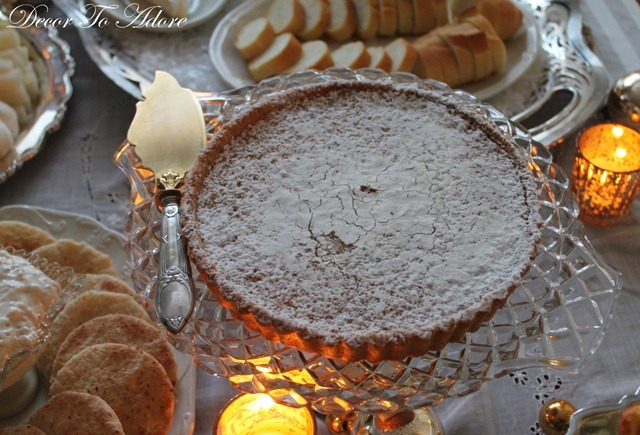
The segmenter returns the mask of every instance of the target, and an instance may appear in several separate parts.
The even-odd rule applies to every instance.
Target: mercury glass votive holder
[[[634,198],[640,187],[640,134],[634,130],[618,124],[599,124],[587,128],[579,134],[576,144],[576,155],[573,167],[572,189],[580,205],[580,220],[590,224],[603,226],[614,224],[627,213]]]

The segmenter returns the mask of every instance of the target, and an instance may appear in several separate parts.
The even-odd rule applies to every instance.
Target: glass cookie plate
[[[59,38],[55,29],[38,28],[32,26],[17,29],[22,37],[29,43],[30,56],[34,66],[40,87],[40,98],[34,109],[33,119],[19,134],[15,142],[14,150],[0,158],[0,184],[12,175],[28,160],[34,157],[42,148],[46,134],[56,131],[60,126],[66,111],[66,105],[72,94],[71,78],[75,70],[75,63],[70,53],[70,48],[66,42]]]
[[[521,285],[492,319],[460,341],[451,343],[439,352],[431,352],[420,357],[374,364],[365,361],[347,362],[307,353],[266,340],[231,317],[201,281],[197,279],[197,301],[194,313],[183,332],[173,339],[177,348],[194,356],[200,367],[211,373],[228,378],[237,389],[247,392],[270,392],[276,401],[295,406],[308,402],[321,413],[342,413],[354,410],[369,412],[393,411],[401,406],[420,407],[438,403],[448,397],[461,396],[477,390],[486,381],[526,367],[550,367],[574,373],[600,343],[612,314],[613,305],[621,285],[619,274],[606,265],[586,240],[578,217],[578,209],[565,174],[553,162],[549,152],[494,108],[480,103],[469,94],[453,90],[438,82],[417,80],[413,75],[401,73],[390,75],[374,70],[331,69],[322,73],[310,71],[265,81],[254,87],[247,87],[216,96],[199,95],[206,118],[208,132],[212,133],[239,112],[273,92],[304,84],[342,79],[393,81],[431,89],[456,98],[496,124],[519,144],[522,157],[527,159],[540,187],[539,201],[544,219],[536,256]],[[115,161],[127,175],[131,184],[130,210],[125,219],[128,259],[136,289],[150,302],[150,311],[153,316],[153,294],[159,242],[160,218],[153,201],[154,183],[150,172],[143,169],[131,146],[125,142],[115,155]]]

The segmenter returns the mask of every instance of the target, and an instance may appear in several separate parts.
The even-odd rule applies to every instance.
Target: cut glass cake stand
[[[233,318],[197,276],[196,308],[183,333],[169,337],[176,349],[193,356],[199,366],[209,373],[227,378],[239,390],[249,393],[268,393],[277,402],[296,407],[308,405],[321,414],[332,415],[362,414],[387,416],[437,404],[449,397],[463,396],[479,389],[484,382],[524,368],[543,367],[574,373],[596,349],[603,338],[621,283],[619,274],[606,265],[584,236],[576,202],[569,190],[569,180],[546,149],[495,109],[460,91],[454,91],[439,82],[418,80],[414,75],[399,73],[390,75],[376,70],[333,69],[321,73],[310,71],[268,80],[259,84],[216,95],[199,94],[210,135],[240,111],[273,92],[306,84],[342,79],[392,81],[431,89],[460,101],[496,124],[520,146],[518,152],[527,161],[537,181],[543,225],[542,234],[532,266],[503,307],[476,331],[436,352],[400,361],[386,361],[375,364],[365,361],[349,362],[303,352],[265,339]],[[131,146],[125,142],[116,154],[115,161],[128,177],[132,187],[129,210],[125,219],[126,247],[136,289],[149,303],[149,313],[155,316],[154,293],[161,217],[154,205],[155,186],[150,172],[143,169]],[[355,420],[362,423],[360,431],[372,421],[361,416]]]

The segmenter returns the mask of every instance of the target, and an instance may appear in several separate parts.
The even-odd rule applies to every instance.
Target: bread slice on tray
[[[476,80],[476,74],[475,57],[469,46],[465,37],[459,30],[459,26],[444,26],[436,30],[441,39],[455,56],[460,83],[467,83]],[[489,63],[489,75],[491,66]],[[488,50],[488,45],[484,48]]]
[[[330,19],[330,10],[328,5],[325,0],[298,0],[304,11],[305,17],[305,25],[302,31],[297,34],[302,40],[313,40],[322,36],[327,29]]]
[[[380,14],[378,0],[352,0],[355,8],[357,19],[357,33],[360,38],[365,39],[370,39],[376,35],[379,27],[380,19]]]
[[[522,24],[523,14],[521,10],[510,0],[477,0],[477,6],[478,12],[490,21],[499,37],[504,41],[510,39],[518,30]]]
[[[463,17],[462,20],[471,24],[478,29],[482,30],[486,35],[493,62],[493,71],[500,71],[506,64],[507,58],[506,47],[503,41],[498,35],[490,22],[484,16],[477,14]]]
[[[276,33],[272,25],[266,17],[260,17],[250,22],[241,29],[234,44],[238,51],[245,60],[250,60],[261,54],[272,44],[276,37]]]
[[[298,62],[283,72],[284,74],[288,74],[300,71],[312,69],[323,70],[332,67],[334,63],[329,47],[323,40],[315,40],[313,41],[309,41],[302,44],[302,54]]]
[[[436,27],[436,18],[434,12],[434,5],[433,0],[413,0],[414,24],[413,33],[416,35],[423,35]]]
[[[398,33],[407,35],[413,33],[414,23],[413,0],[397,0],[396,2],[398,23],[397,30]]]
[[[353,69],[364,68],[368,67],[371,62],[371,57],[365,45],[362,41],[353,41],[355,42],[346,43],[341,46],[332,52],[332,56],[336,67],[344,67]]]
[[[263,53],[251,61],[248,66],[251,74],[254,80],[259,81],[271,76],[280,74],[287,69],[293,66],[302,57],[302,46],[298,39],[290,33],[285,33],[276,37],[271,46]]]
[[[445,25],[449,23],[448,12],[448,5],[447,7],[448,1],[446,0],[433,0],[434,4],[434,12],[436,20],[436,26],[439,27]]]
[[[395,36],[397,32],[398,22],[397,0],[379,0],[379,6],[380,18],[378,30],[378,35],[383,36]]]
[[[431,33],[415,40],[413,44],[418,54],[418,57],[414,71],[420,78],[432,78],[436,80],[442,81],[453,87],[459,86],[462,82],[459,75],[457,61],[455,56],[445,42],[436,34]]]
[[[386,72],[391,72],[392,66],[392,61],[390,57],[386,51],[384,47],[379,46],[375,47],[370,47],[367,49],[369,53],[371,59],[369,67],[373,68],[377,68],[382,70]]]
[[[337,41],[343,41],[348,39],[355,33],[357,26],[357,22],[356,13],[353,5],[350,0],[328,0],[330,12],[330,18],[328,27],[326,32],[329,37]]]
[[[286,33],[298,34],[298,33],[302,32],[305,26],[305,12],[301,4],[296,0],[273,0],[267,14],[268,19],[277,34]]]
[[[411,72],[415,64],[417,56],[417,53],[414,47],[404,38],[397,38],[397,39],[385,46],[385,50],[389,56],[392,62],[391,71],[394,72]]]

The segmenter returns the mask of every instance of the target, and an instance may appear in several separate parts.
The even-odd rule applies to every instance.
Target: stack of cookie
[[[0,223],[0,245],[28,251],[64,267],[71,267],[80,276],[81,286],[74,298],[68,301],[51,325],[49,339],[36,365],[48,386],[51,399],[30,418],[27,425],[3,430],[0,434],[18,433],[77,434],[95,433],[116,434],[166,434],[171,426],[174,406],[173,390],[178,381],[177,366],[171,349],[158,326],[151,320],[143,306],[143,301],[125,281],[120,280],[110,258],[84,242],[65,239],[57,240],[41,229],[20,222],[4,221]]]

